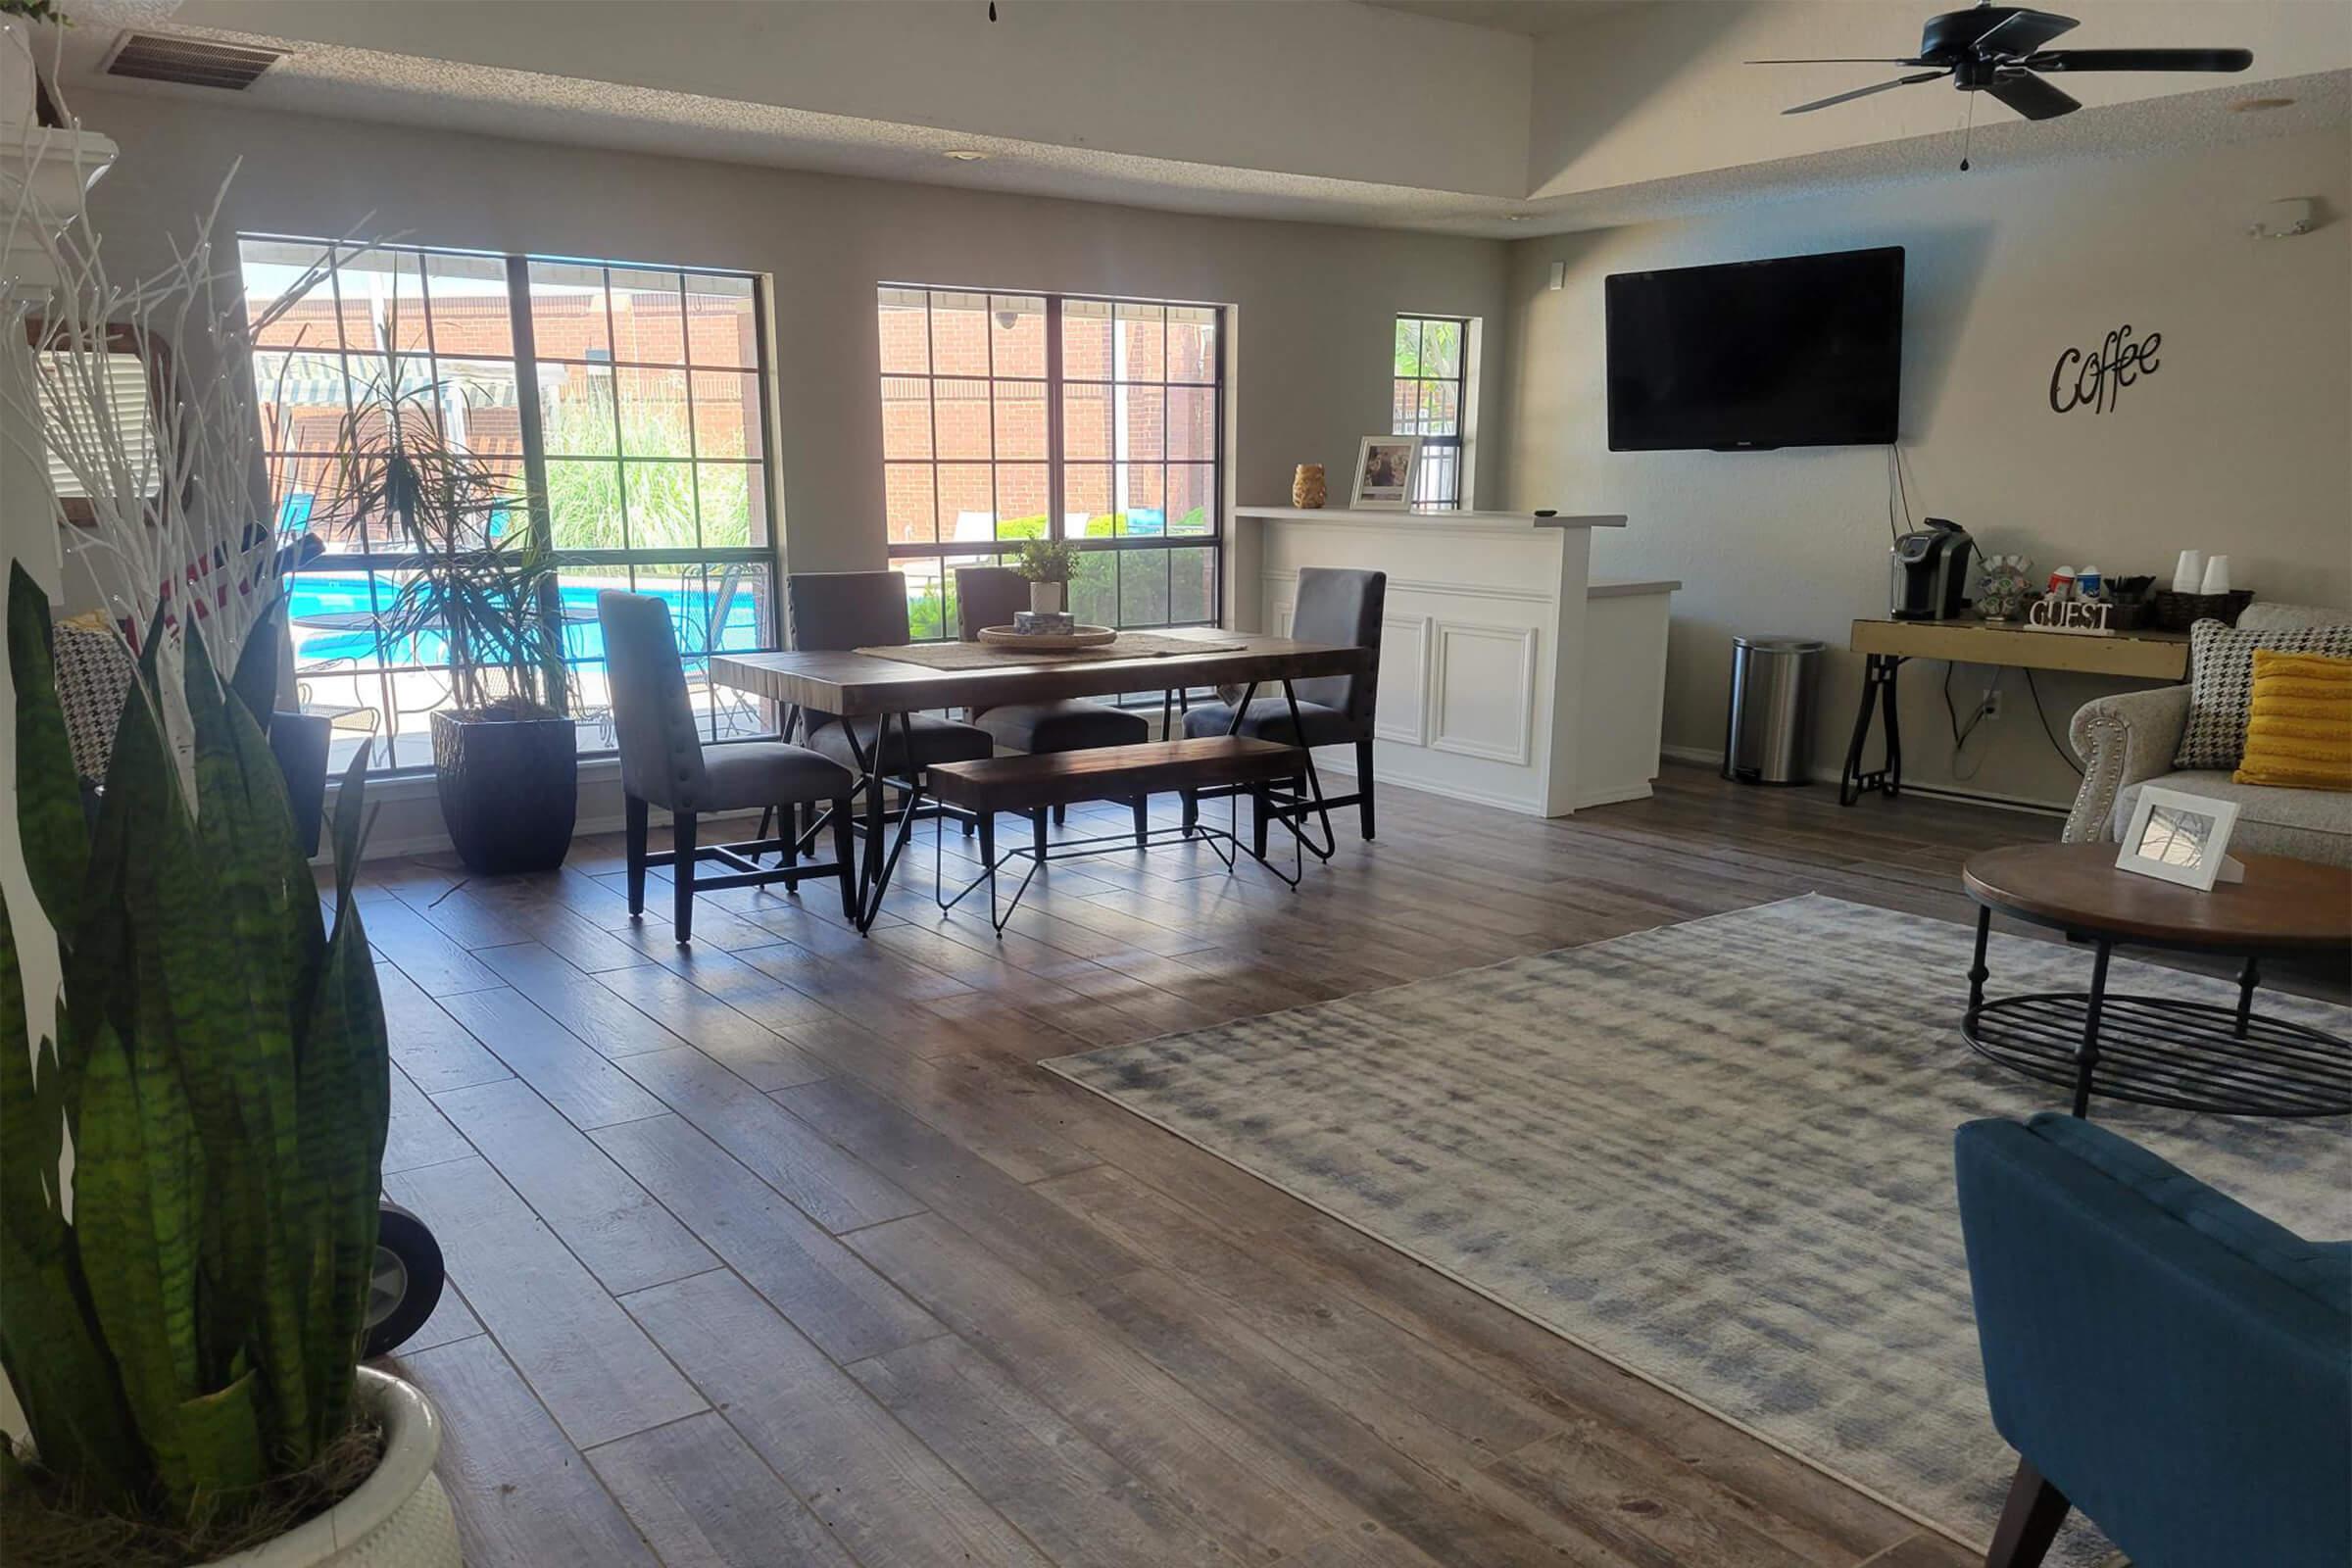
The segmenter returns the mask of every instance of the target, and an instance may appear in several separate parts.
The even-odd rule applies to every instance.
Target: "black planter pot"
[[[484,874],[553,870],[565,859],[576,817],[577,757],[574,725],[562,716],[513,718],[436,711],[431,719],[439,801],[456,851],[468,869]]]

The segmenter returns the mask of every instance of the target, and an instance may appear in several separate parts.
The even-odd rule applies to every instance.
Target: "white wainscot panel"
[[[1375,738],[1415,747],[1429,745],[1428,697],[1431,642],[1434,616],[1384,615],[1375,716]]]
[[[1537,628],[1436,620],[1429,749],[1521,766],[1531,763],[1536,693]]]

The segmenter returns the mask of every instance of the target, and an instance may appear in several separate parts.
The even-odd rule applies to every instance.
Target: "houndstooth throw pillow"
[[[2285,629],[2233,629],[2215,619],[2198,620],[2191,628],[2191,687],[2188,716],[2173,765],[2178,769],[2234,769],[2240,762],[2252,700],[2254,650],[2263,649],[2352,659],[2352,623]]]

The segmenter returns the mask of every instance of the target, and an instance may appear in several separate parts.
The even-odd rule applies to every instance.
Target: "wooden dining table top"
[[[771,700],[848,716],[971,706],[979,707],[1200,686],[1262,683],[1370,672],[1375,655],[1371,649],[1200,627],[1155,631],[1155,636],[1210,643],[1200,653],[1038,662],[954,671],[849,650],[715,654],[709,661],[713,681]]]

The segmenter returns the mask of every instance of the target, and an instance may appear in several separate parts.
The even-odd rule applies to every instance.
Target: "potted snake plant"
[[[530,497],[518,495],[511,478],[450,437],[439,408],[445,385],[412,375],[409,357],[387,352],[380,370],[358,385],[337,445],[343,497],[337,521],[390,541],[410,556],[408,576],[378,620],[386,655],[447,667],[451,702],[430,716],[438,801],[455,849],[467,867],[484,874],[553,870],[567,855],[576,813],[577,755],[574,725],[564,710],[567,696],[557,558],[530,536]]]
[[[16,705],[15,795],[25,873],[63,959],[56,1029],[34,1038],[15,926],[0,909],[0,1359],[30,1431],[24,1446],[0,1438],[0,1533],[12,1561],[93,1568],[171,1568],[233,1558],[240,1568],[454,1564],[459,1548],[448,1499],[432,1472],[439,1428],[421,1393],[360,1364],[389,1107],[387,1033],[353,881],[362,838],[366,760],[356,758],[333,807],[336,910],[329,930],[262,721],[270,710],[276,643],[272,618],[260,620],[227,681],[216,673],[203,624],[149,623],[95,813],[86,813],[57,695],[47,596],[20,565],[9,581],[6,632]]]

